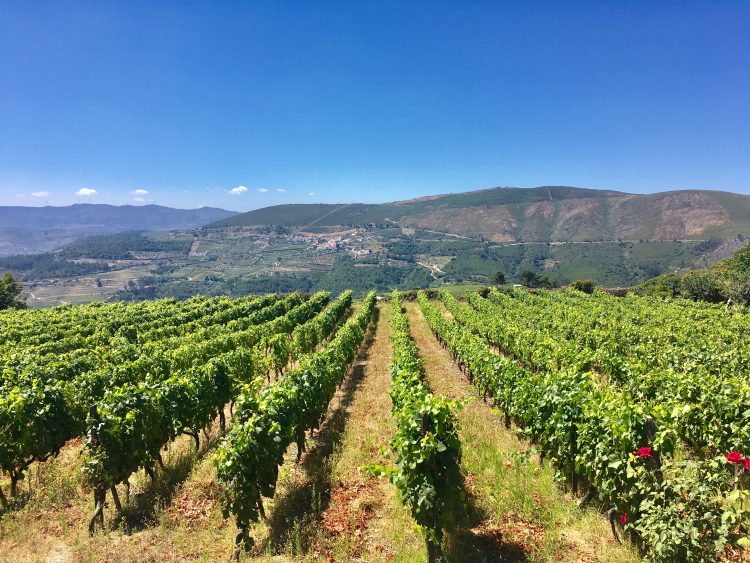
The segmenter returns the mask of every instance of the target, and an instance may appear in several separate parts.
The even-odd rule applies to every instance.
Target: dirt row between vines
[[[341,447],[332,466],[331,479],[333,484],[330,504],[322,515],[322,532],[316,547],[318,555],[327,557],[330,561],[426,561],[424,543],[407,511],[400,504],[395,487],[386,479],[378,479],[369,475],[365,468],[374,464],[384,465],[391,462],[388,445],[395,432],[395,425],[391,416],[390,385],[390,366],[392,359],[392,348],[390,340],[390,305],[380,305],[373,339],[362,353],[356,369],[362,370],[350,409],[350,419],[343,437]]]
[[[448,539],[447,558],[452,561],[632,561],[638,560],[633,551],[614,542],[605,517],[592,509],[580,510],[571,496],[563,493],[554,479],[553,469],[547,464],[540,464],[538,456],[528,443],[518,438],[515,429],[506,429],[502,417],[488,404],[478,398],[472,386],[431,332],[418,306],[414,302],[406,304],[412,335],[424,360],[425,376],[433,392],[464,403],[458,414],[463,457],[462,462],[470,514],[463,530]]]

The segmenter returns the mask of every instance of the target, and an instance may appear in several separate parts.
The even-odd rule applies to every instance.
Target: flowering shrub
[[[725,457],[727,461],[731,463],[738,464],[744,464],[745,460],[740,452],[736,450],[734,450],[728,453],[727,453]]]
[[[662,464],[663,480],[643,465],[634,466],[638,495],[641,499],[636,509],[638,516],[634,518],[631,526],[649,548],[648,559],[655,561],[711,561],[720,559],[729,542],[737,540],[740,525],[747,520],[748,512],[741,501],[746,491],[734,490],[728,464],[720,457],[697,462],[692,460],[678,461],[667,460]]]
[[[640,458],[645,459],[650,459],[652,456],[652,448],[650,447],[640,447],[635,453],[636,456]]]

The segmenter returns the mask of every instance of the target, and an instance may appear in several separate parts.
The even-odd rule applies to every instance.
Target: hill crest
[[[213,223],[209,227],[276,225],[290,227],[386,224],[444,232],[501,243],[526,242],[572,242],[624,240],[665,240],[707,238],[727,238],[741,233],[750,234],[750,196],[710,190],[680,190],[643,194],[562,186],[542,186],[534,188],[493,188],[460,193],[442,194],[380,204],[355,203],[349,204],[290,204],[268,207],[241,214]]]

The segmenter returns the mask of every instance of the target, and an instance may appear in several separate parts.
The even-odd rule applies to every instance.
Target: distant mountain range
[[[683,190],[640,195],[614,191],[555,186],[544,186],[535,188],[497,188],[454,194],[444,194],[382,204],[298,204],[274,206],[232,216],[213,223],[209,227],[272,225],[295,227],[377,224],[389,224],[436,231],[501,243],[528,242],[569,242],[635,240],[727,239],[742,234],[750,234],[750,196],[718,191],[700,190]]]
[[[237,213],[221,209],[206,207],[188,210],[178,209],[155,205],[134,206],[130,205],[118,206],[99,204],[77,204],[72,206],[55,207],[51,206],[41,207],[0,206],[0,256],[48,251],[91,234],[111,234],[133,230],[153,231],[192,228],[230,217]]]

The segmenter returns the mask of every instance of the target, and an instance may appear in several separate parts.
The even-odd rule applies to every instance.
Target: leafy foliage
[[[519,282],[523,285],[530,288],[553,288],[558,286],[559,282],[550,278],[546,275],[537,273],[531,270],[524,270],[519,276]]]
[[[681,280],[680,276],[673,274],[665,274],[644,281],[637,285],[634,289],[635,294],[642,296],[647,296],[669,298],[679,297],[681,293]]]
[[[747,356],[732,349],[734,357],[708,354],[704,329],[711,330],[712,348],[721,350],[721,342],[742,337],[730,327],[717,333],[717,314],[727,315],[722,309],[690,304],[661,304],[638,298],[617,299],[597,292],[592,298],[571,292],[564,294],[514,292],[511,296],[492,290],[489,300],[469,294],[470,307],[443,292],[440,297],[459,324],[446,321],[422,293],[419,302],[433,330],[469,373],[480,392],[494,396],[497,406],[521,427],[574,485],[584,479],[601,500],[627,515],[627,526],[645,540],[649,557],[656,561],[717,559],[728,542],[738,539],[748,519],[738,515],[727,492],[737,482],[713,459],[716,451],[749,450],[748,418],[743,414],[750,408],[750,390],[742,378],[733,377],[735,369],[744,374],[744,367]],[[687,490],[701,479],[719,496]],[[682,317],[685,335],[678,338],[663,326],[674,326]],[[497,345],[506,355],[494,355],[487,342]],[[690,463],[678,462],[684,451],[693,455]]]
[[[408,505],[415,520],[427,533],[428,541],[439,546],[445,529],[454,530],[457,515],[462,511],[462,505],[465,500],[462,487],[463,479],[460,469],[461,446],[458,434],[458,423],[454,413],[458,403],[432,394],[422,378],[422,362],[414,342],[410,337],[408,321],[402,308],[398,292],[394,291],[391,298],[392,308],[392,323],[393,361],[391,372],[393,384],[390,392],[397,429],[390,446],[396,456],[395,467],[387,472],[401,494],[404,502]]]
[[[253,326],[239,335],[225,335],[188,347],[181,347],[161,359],[156,355],[123,367],[140,375],[127,374],[123,385],[106,391],[96,410],[90,413],[88,423],[91,430],[87,441],[90,451],[83,470],[94,483],[110,486],[125,480],[140,467],[151,469],[158,458],[159,449],[181,433],[195,434],[208,425],[240,389],[257,389],[256,377],[265,374],[267,369],[286,366],[289,359],[289,346],[267,346],[268,341],[289,342],[289,335],[299,323],[309,319],[326,304],[329,295],[321,293],[262,326]],[[342,309],[337,307],[336,312],[341,315]],[[261,353],[264,346],[268,353]]]
[[[262,352],[263,337],[277,333],[291,334],[296,326],[314,317],[328,302],[328,294],[320,293],[305,301],[296,293],[281,299],[274,295],[236,300],[196,298],[185,302],[161,301],[132,305],[114,304],[2,313],[6,328],[0,338],[6,354],[0,356],[4,376],[0,382],[0,469],[9,473],[14,484],[29,464],[55,454],[64,443],[88,430],[89,450],[84,468],[91,481],[102,486],[118,483],[140,467],[152,468],[160,447],[182,432],[193,434],[207,425],[230,398],[266,371],[275,358]],[[322,326],[330,327],[330,312],[315,324],[317,337],[326,337]],[[339,304],[335,314],[342,315],[346,309]]]
[[[290,443],[297,442],[300,452],[304,445],[304,434],[306,430],[316,427],[325,413],[338,385],[343,379],[363,339],[374,310],[375,294],[370,292],[355,314],[341,328],[325,348],[302,358],[299,368],[289,371],[283,378],[260,390],[248,389],[243,392],[237,402],[234,426],[227,434],[213,457],[218,479],[224,488],[223,497],[224,513],[234,515],[241,530],[245,530],[248,522],[257,521],[260,509],[261,496],[273,497],[279,468],[283,461],[283,455]]]
[[[682,297],[693,300],[714,303],[719,303],[731,299],[735,304],[750,305],[750,243],[736,251],[733,256],[718,263],[714,267],[698,270],[692,270],[680,276],[676,275],[663,275],[643,282],[636,286],[635,291],[638,295],[647,296],[672,297]]]
[[[584,293],[588,294],[592,294],[594,290],[594,284],[592,280],[574,280],[570,285],[571,288]]]

